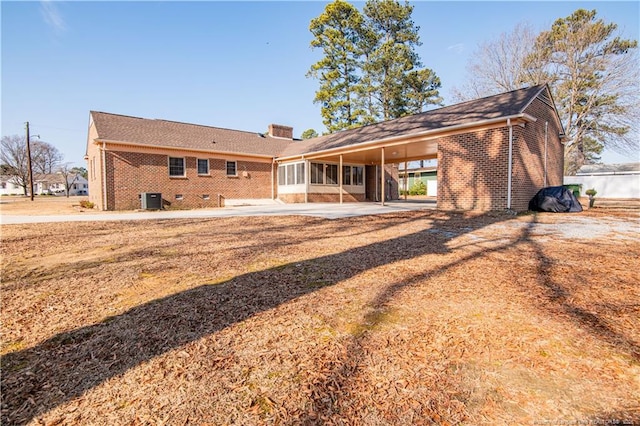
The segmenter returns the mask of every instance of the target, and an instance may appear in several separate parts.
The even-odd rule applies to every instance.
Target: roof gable
[[[494,119],[504,118],[524,113],[524,111],[535,98],[548,87],[543,84],[451,105],[421,113],[331,134],[316,138],[290,144],[282,154],[282,157],[300,155],[325,150],[385,139],[390,137],[475,123],[480,123]]]

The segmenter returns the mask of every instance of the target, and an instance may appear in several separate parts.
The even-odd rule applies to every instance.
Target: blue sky
[[[296,138],[309,127],[324,132],[319,107],[312,102],[319,82],[304,76],[312,63],[319,59],[321,53],[310,49],[309,21],[322,12],[327,2],[91,2],[13,2],[1,1],[2,69],[2,135],[24,134],[24,122],[30,121],[31,132],[59,148],[67,162],[86,167],[84,159],[89,111],[95,110],[149,118],[157,118],[259,132],[265,132],[269,123],[293,125]],[[441,79],[445,104],[452,103],[451,90],[464,82],[467,60],[479,43],[509,31],[519,22],[527,21],[537,30],[548,29],[555,19],[567,16],[578,8],[597,9],[599,17],[618,24],[623,36],[639,39],[640,2],[450,2],[414,1],[413,19],[419,27],[422,44],[418,50],[424,65],[434,70]],[[630,157],[608,152],[602,159],[609,162],[640,161],[637,153]],[[364,3],[352,2],[361,9]]]

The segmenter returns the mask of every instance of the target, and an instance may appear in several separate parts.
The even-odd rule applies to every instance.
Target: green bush
[[[80,200],[80,205],[82,208],[93,209],[95,205],[94,203],[87,200],[82,200],[81,202]]]
[[[427,191],[427,189],[425,183],[420,180],[418,180],[413,184],[409,190],[409,194],[412,195],[426,195]]]

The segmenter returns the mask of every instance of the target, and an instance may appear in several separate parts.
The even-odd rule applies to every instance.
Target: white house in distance
[[[621,199],[640,199],[640,163],[624,163],[622,164],[601,164],[585,165],[580,168],[575,176],[564,176],[564,185],[581,185],[581,195],[584,195],[586,190],[591,189],[596,189],[598,198]]]
[[[33,179],[34,195],[66,195],[66,187],[64,183],[64,176],[60,173],[52,174],[34,174]],[[70,185],[69,192],[69,196],[88,195],[88,181],[82,176],[78,174],[69,174],[67,178]],[[0,195],[25,195],[22,186],[18,184],[14,177],[10,176],[0,176]]]
[[[42,174],[34,175],[34,194],[39,195],[47,195],[51,194],[56,195],[65,195],[66,188],[64,181],[64,176],[60,173],[55,173],[53,174]],[[70,173],[67,177],[68,182],[70,186],[69,191],[69,196],[88,195],[88,180],[79,174]]]
[[[6,175],[0,175],[0,195],[24,195],[22,186],[17,183],[15,177]]]

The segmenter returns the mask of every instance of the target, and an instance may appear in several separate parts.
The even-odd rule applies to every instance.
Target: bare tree
[[[62,153],[54,146],[44,141],[34,141],[31,143],[32,155],[32,166],[35,173],[48,174],[54,173],[54,171],[63,159]]]
[[[638,96],[638,71],[637,40],[624,39],[616,34],[617,25],[598,19],[596,10],[579,9],[567,17],[556,20],[550,30],[542,32],[536,39],[535,54],[545,64],[543,70],[550,78],[554,97],[567,134],[565,154],[565,174],[572,175],[583,165],[599,160],[598,154],[606,147],[619,151],[625,150],[636,151],[639,147],[637,138]]]
[[[70,190],[74,183],[78,182],[79,175],[76,171],[77,168],[71,167],[69,163],[66,163],[59,167],[58,172],[62,176],[64,180],[65,190],[66,197],[69,198],[70,194]]]
[[[568,17],[557,19],[549,30],[537,34],[526,24],[518,24],[511,33],[503,33],[498,39],[480,44],[467,67],[468,74],[467,83],[454,91],[454,98],[461,101],[485,96],[545,82],[549,83],[567,138],[565,146],[565,174],[574,174],[581,165],[599,161],[599,155],[606,147],[622,153],[637,152],[639,148],[640,133],[639,64],[637,49],[637,40],[624,39],[617,34],[617,25],[597,18],[595,10],[578,9]]]
[[[511,33],[502,33],[497,39],[481,42],[473,54],[466,68],[468,78],[463,86],[454,88],[453,93],[454,100],[460,102],[492,95],[517,89],[529,84],[536,84],[543,81],[544,75],[541,73],[535,74],[533,64],[534,59],[533,48],[537,35],[530,24],[523,22],[516,25]]]
[[[0,161],[3,167],[3,171],[14,178],[15,182],[23,188],[24,195],[28,195],[29,179],[28,162],[26,148],[26,140],[25,136],[15,135],[3,136],[1,142]],[[64,157],[55,146],[43,141],[32,141],[31,145],[32,169],[34,173],[47,174],[55,173],[54,172]]]
[[[24,194],[26,197],[29,183],[28,163],[26,151],[25,136],[12,135],[10,136],[3,136],[1,140],[0,160],[3,164],[3,168],[14,179],[15,183],[23,188]]]

